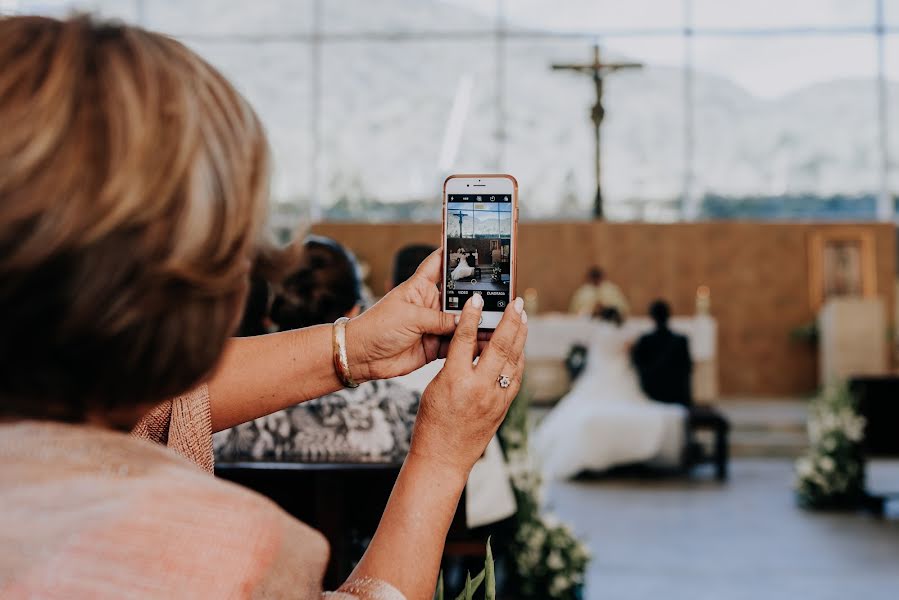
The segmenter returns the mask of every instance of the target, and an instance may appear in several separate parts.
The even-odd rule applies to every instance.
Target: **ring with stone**
[[[501,388],[505,389],[511,386],[511,379],[509,376],[501,374],[498,379],[498,382]]]

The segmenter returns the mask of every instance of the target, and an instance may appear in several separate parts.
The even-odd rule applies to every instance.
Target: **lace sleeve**
[[[407,600],[401,592],[391,585],[383,581],[367,577],[366,577],[345,582],[337,592],[327,592],[322,595],[322,600]]]

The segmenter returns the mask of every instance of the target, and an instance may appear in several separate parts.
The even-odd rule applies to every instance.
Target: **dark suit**
[[[689,407],[692,403],[691,381],[692,363],[689,351],[689,343],[687,338],[664,327],[640,337],[632,350],[632,361],[638,373],[642,389],[651,398],[661,402],[679,404]]]
[[[465,257],[466,263],[469,267],[475,267],[476,265],[476,259],[474,255],[470,254]]]

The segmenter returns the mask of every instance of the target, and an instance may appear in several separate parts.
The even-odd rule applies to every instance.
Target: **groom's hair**
[[[671,311],[670,306],[665,300],[659,299],[650,304],[649,313],[651,317],[655,322],[658,327],[662,327],[666,326],[669,320]]]

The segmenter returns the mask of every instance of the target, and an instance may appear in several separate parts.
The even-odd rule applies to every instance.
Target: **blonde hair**
[[[77,418],[87,404],[116,405],[162,399],[191,387],[214,367],[241,309],[251,254],[264,216],[268,174],[268,149],[262,126],[249,105],[216,70],[183,45],[167,37],[122,24],[101,23],[82,16],[63,21],[39,17],[0,18],[0,399],[18,413],[38,400],[63,404],[59,418]]]

